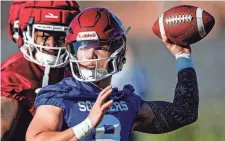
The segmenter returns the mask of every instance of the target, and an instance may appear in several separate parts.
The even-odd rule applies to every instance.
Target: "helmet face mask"
[[[23,31],[23,37],[24,45],[20,48],[26,59],[37,64],[41,66],[60,67],[62,67],[68,63],[68,55],[66,51],[66,47],[64,41],[68,27],[63,26],[59,26],[40,24],[33,24],[31,27],[27,25],[27,30]],[[37,40],[38,38],[36,34],[38,32],[45,33],[49,33],[49,36],[60,35],[62,36],[57,38],[53,37],[56,43],[52,46],[40,43],[39,44]],[[44,36],[43,36],[43,38],[49,38]],[[50,50],[53,53],[49,53]]]
[[[30,1],[25,4],[24,8],[21,12],[21,16],[19,18],[19,26],[21,30],[20,34],[22,38],[19,38],[18,43],[21,51],[26,59],[37,64],[41,66],[54,68],[57,67],[64,67],[68,62],[68,55],[66,49],[65,42],[66,32],[68,31],[68,27],[72,19],[79,13],[80,13],[79,6],[75,1],[34,1]]]
[[[97,41],[99,40],[93,41],[94,40],[89,41],[85,41],[73,42],[74,43],[68,45],[68,52],[70,60],[70,64],[73,76],[78,80],[80,81],[93,82],[99,81],[106,78],[111,76],[121,70],[123,63],[118,64],[120,58],[125,58],[125,53],[126,47],[124,39],[121,36],[120,38],[113,41]]]

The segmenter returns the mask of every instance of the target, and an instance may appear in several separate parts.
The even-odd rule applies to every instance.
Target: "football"
[[[202,39],[210,32],[213,27],[215,23],[214,17],[210,14],[204,10],[198,7],[187,5],[181,5],[172,8],[161,14],[161,15],[154,24],[152,28],[153,31],[155,35],[157,35],[160,39],[162,34],[166,34],[166,35],[171,42],[180,46],[181,46],[185,47],[197,42]]]

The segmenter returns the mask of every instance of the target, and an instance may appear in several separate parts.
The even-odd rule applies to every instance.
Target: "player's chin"
[[[83,64],[79,64],[81,69],[85,69],[92,70],[96,69],[96,65],[89,65]]]
[[[50,49],[43,49],[43,53],[56,56],[58,55],[58,50]],[[64,52],[65,51],[61,52],[61,54],[64,53]]]
[[[101,63],[99,62],[97,66],[96,63],[87,63],[83,62],[85,63],[79,63],[80,68],[82,69],[95,70],[96,68],[99,69],[106,69],[107,67],[107,63]]]

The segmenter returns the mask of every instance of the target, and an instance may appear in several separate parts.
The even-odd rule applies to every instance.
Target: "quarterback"
[[[125,30],[123,25],[119,18],[105,8],[86,8],[72,20],[66,38],[66,43],[70,61],[70,65],[73,77],[69,77],[56,84],[44,87],[37,95],[35,102],[37,108],[36,113],[28,129],[26,136],[26,141],[72,141],[83,140],[87,141],[96,140],[103,140],[128,141],[131,131],[138,131],[146,133],[151,133],[158,134],[172,131],[192,123],[196,121],[198,117],[198,106],[199,100],[197,80],[196,74],[192,64],[190,47],[185,48],[170,43],[164,34],[163,41],[166,47],[176,59],[178,79],[173,102],[161,101],[147,101],[143,100],[134,93],[134,88],[130,85],[125,85],[122,90],[118,90],[110,85],[112,75],[122,70],[122,67],[125,62],[126,44],[126,35],[129,30]]]
[[[1,65],[1,108],[2,112],[1,121],[1,140],[24,141],[25,137],[26,131],[35,111],[34,108],[34,102],[36,93],[40,88],[49,84],[54,84],[71,75],[69,67],[63,67],[68,63],[67,54],[65,50],[65,37],[69,24],[76,15],[80,12],[78,4],[74,1],[50,1],[46,2],[40,1],[30,1],[24,2],[14,1],[10,9],[9,20],[9,32],[10,38],[15,42],[17,42],[21,52],[14,54],[5,60]]]

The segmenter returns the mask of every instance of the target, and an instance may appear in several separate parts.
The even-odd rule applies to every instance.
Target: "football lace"
[[[180,15],[176,16],[172,16],[165,19],[166,24],[170,24],[175,23],[176,24],[180,23],[191,22],[192,20],[192,16],[190,15]]]

